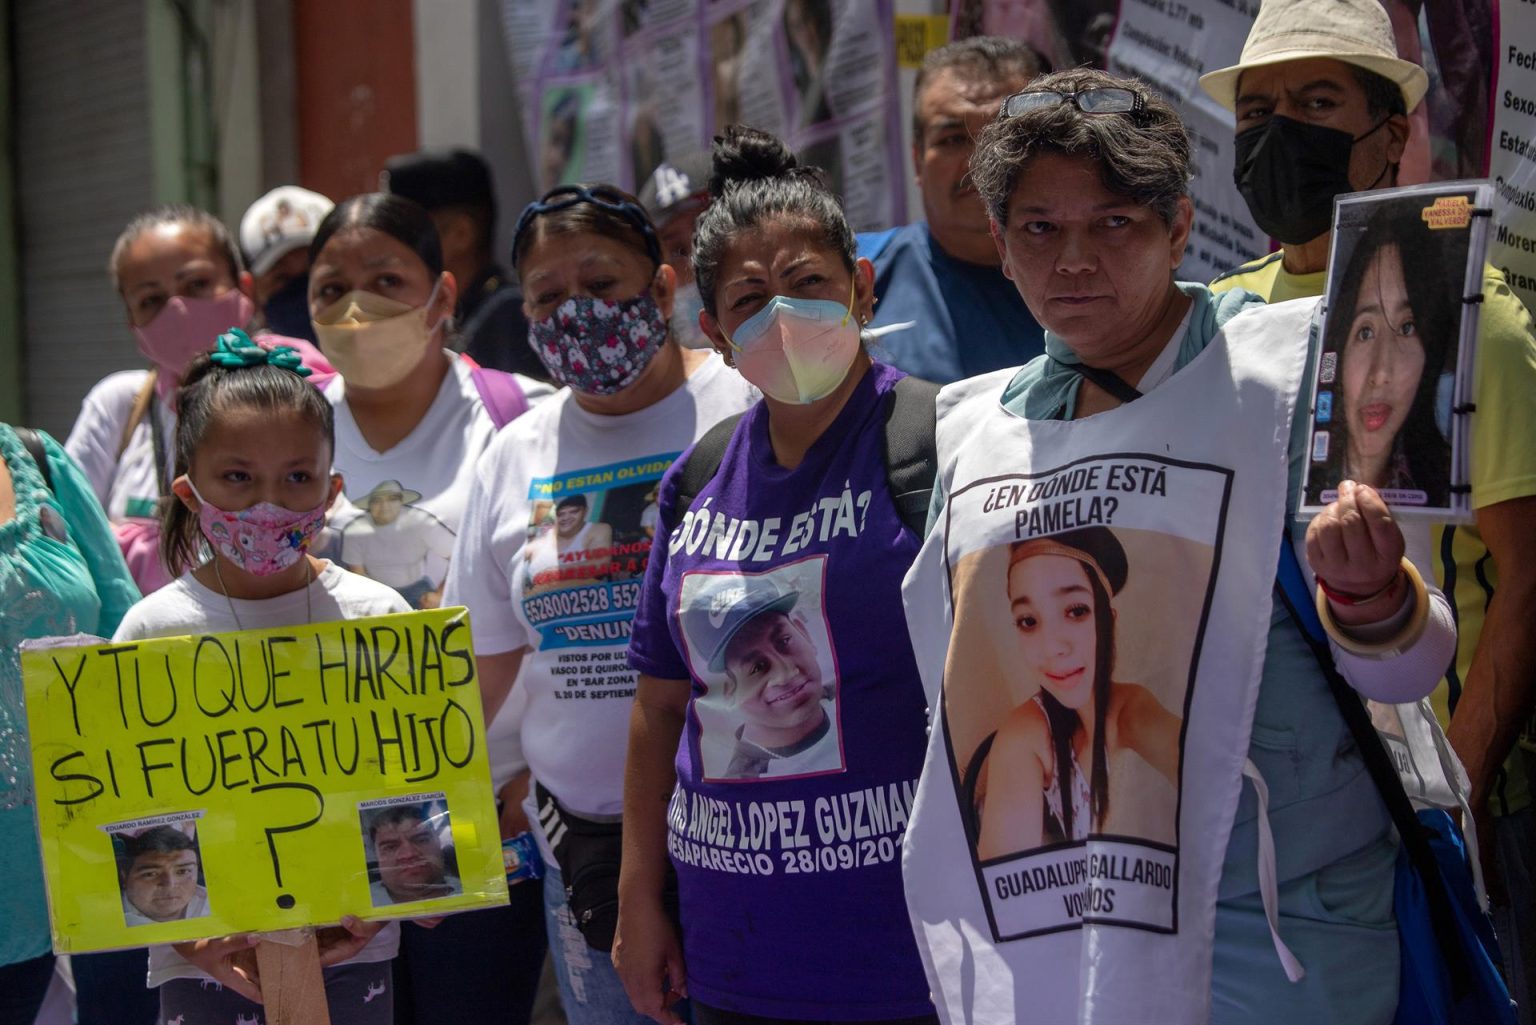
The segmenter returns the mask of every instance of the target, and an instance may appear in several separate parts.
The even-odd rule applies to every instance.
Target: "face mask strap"
[[[847,306],[847,313],[839,324],[839,327],[846,326],[848,322],[854,315],[854,305],[856,301],[857,264],[851,277],[850,290],[850,297]]]
[[[1388,159],[1384,161],[1383,169],[1370,184],[1360,191],[1370,191],[1376,188],[1389,171],[1394,171],[1399,165]],[[1391,120],[1393,115],[1388,115],[1370,129],[1356,137],[1352,138],[1351,149],[1357,144],[1374,134]]]
[[[421,308],[428,313],[435,300],[444,278],[445,272],[440,272],[428,297]],[[437,324],[427,330],[429,334],[445,326],[452,318],[451,312],[442,317]]]

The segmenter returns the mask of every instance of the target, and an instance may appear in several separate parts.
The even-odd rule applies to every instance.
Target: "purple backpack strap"
[[[483,404],[495,427],[499,430],[529,409],[526,396],[513,374],[480,366],[466,356],[460,356],[472,365],[472,377]]]

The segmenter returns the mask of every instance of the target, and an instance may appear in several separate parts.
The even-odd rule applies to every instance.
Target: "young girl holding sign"
[[[190,363],[180,394],[176,429],[174,499],[161,516],[164,563],[180,578],[132,607],[114,636],[118,641],[324,622],[410,611],[406,602],[390,588],[306,554],[343,482],[330,472],[333,447],[333,407],[301,376],[307,373],[291,349],[263,350],[237,329],[220,336],[215,349]],[[261,992],[255,969],[255,936],[237,936],[150,948],[148,985],[160,988],[162,1019],[187,1025],[261,1019]],[[399,929],[394,923],[364,922],[348,917],[341,926],[317,930],[331,1020],[335,1025],[384,1025],[393,1019],[390,962],[398,951]]]

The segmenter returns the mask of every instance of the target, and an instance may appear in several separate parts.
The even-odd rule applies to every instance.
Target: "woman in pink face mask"
[[[749,412],[709,433],[661,482],[655,538],[626,657],[639,676],[629,736],[624,803],[626,828],[613,959],[635,1008],[660,1023],[685,1021],[676,1000],[687,995],[695,1025],[758,1025],[787,1021],[927,1023],[936,1020],[902,898],[899,837],[884,827],[839,832],[836,819],[849,793],[895,793],[918,776],[926,742],[925,702],[902,612],[901,581],[917,554],[933,476],[934,388],[872,358],[862,342],[874,301],[872,264],[856,257],[853,235],[838,198],[775,137],[734,126],[715,142],[709,206],[695,228],[693,263],[703,307],[699,322],[717,352],[764,396]],[[764,807],[822,809],[820,826],[808,823],[805,839],[751,828]],[[707,807],[735,826],[736,836],[700,842],[685,810]],[[677,878],[681,929],[669,918],[665,894],[669,863]],[[858,952],[847,958],[805,958],[806,950]],[[914,467],[913,481],[901,481],[900,467]]]
[[[298,626],[406,612],[410,607],[395,591],[308,553],[343,482],[331,469],[335,425],[331,406],[304,378],[311,375],[291,348],[263,349],[238,329],[219,335],[214,351],[193,358],[179,394],[180,417],[175,434],[173,496],[162,511],[163,557],[178,578],[130,608],[113,636],[121,643],[188,634]],[[245,935],[150,947],[148,983],[158,992],[161,1020],[199,1022],[259,1019],[262,980],[250,969],[252,938]],[[399,945],[399,926],[393,922],[364,922],[347,915],[341,925],[316,930],[326,989],[338,1010],[373,979],[387,978]],[[392,993],[387,987],[383,999],[346,1019],[362,1025],[384,1025],[393,1019]]]
[[[108,268],[142,359],[150,368],[118,371],[101,380],[85,398],[65,449],[81,466],[108,515],[137,584],[147,594],[171,579],[158,556],[157,504],[168,494],[171,446],[176,419],[175,392],[192,357],[211,349],[220,333],[233,327],[248,328],[256,314],[251,275],[244,270],[229,230],[211,214],[184,204],[162,206],[133,218],[113,246]],[[284,343],[298,350],[321,386],[334,372],[309,343],[255,330],[255,341],[267,349]]]

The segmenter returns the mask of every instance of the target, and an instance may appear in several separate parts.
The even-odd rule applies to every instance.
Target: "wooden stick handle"
[[[316,939],[312,933],[297,945],[263,939],[256,948],[267,1025],[331,1025]]]

